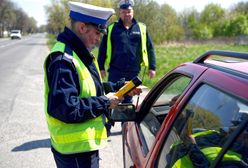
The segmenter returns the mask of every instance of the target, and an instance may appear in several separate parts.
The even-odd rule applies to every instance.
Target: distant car
[[[191,63],[185,63],[177,67],[165,75],[149,92],[139,106],[135,109],[134,105],[120,105],[117,109],[112,111],[112,119],[123,122],[123,151],[124,167],[128,168],[132,167],[139,168],[186,168],[209,167],[215,168],[230,167],[248,167],[248,80],[248,53],[214,50],[206,53]]]
[[[21,31],[22,30],[11,30],[10,35],[11,39],[21,39],[22,38]]]

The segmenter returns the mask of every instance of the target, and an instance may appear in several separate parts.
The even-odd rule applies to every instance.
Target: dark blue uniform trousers
[[[75,154],[71,154],[67,155],[59,153],[53,148],[52,149],[52,150],[56,164],[57,168],[99,168],[99,152],[98,150],[96,151],[87,152]]]

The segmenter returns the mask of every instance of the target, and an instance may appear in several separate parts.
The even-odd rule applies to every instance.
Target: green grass
[[[152,79],[147,78],[147,72],[143,81],[143,84],[149,87],[150,88],[162,77],[169,71],[176,67],[178,65],[185,62],[192,62],[198,57],[210,50],[226,50],[242,52],[248,52],[248,45],[223,44],[214,43],[210,43],[208,44],[199,44],[189,45],[183,44],[169,45],[165,45],[155,46],[156,62],[157,62],[156,77]],[[48,45],[51,49],[52,46],[55,42],[55,37],[53,36],[48,36]],[[95,48],[92,52],[97,58],[98,52],[98,48]],[[142,69],[140,77],[141,76],[143,76],[143,71]]]
[[[149,87],[150,88],[162,77],[169,71],[178,65],[185,62],[191,62],[195,60],[198,57],[210,50],[228,50],[242,52],[248,52],[248,46],[246,45],[223,44],[198,44],[196,45],[180,45],[160,46],[155,46],[156,59],[157,65],[156,76],[155,78],[151,80],[146,77],[143,83]]]

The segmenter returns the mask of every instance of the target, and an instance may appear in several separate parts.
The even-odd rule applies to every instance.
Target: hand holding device
[[[142,82],[139,78],[140,77],[137,77],[133,78],[133,79],[129,81],[115,93],[115,96],[121,97],[125,95],[133,89],[143,83]]]

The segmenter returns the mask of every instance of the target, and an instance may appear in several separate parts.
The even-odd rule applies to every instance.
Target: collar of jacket
[[[77,37],[75,33],[72,32],[69,28],[65,27],[64,32],[60,33],[58,36],[57,40],[62,42],[69,46],[80,58],[84,63],[88,64],[88,65],[92,63],[93,59],[92,55],[91,54],[87,49],[81,40]]]

